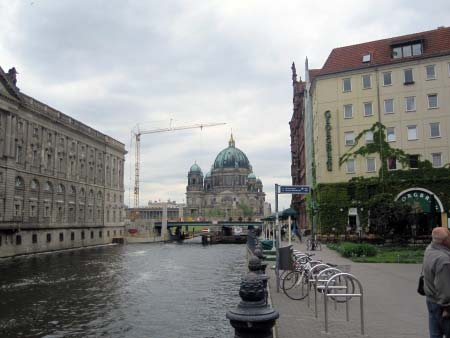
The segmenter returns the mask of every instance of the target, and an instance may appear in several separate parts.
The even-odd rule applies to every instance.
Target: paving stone
[[[350,273],[354,274],[361,282],[363,287],[364,299],[365,336],[372,338],[423,338],[428,337],[428,316],[425,303],[425,298],[416,293],[417,281],[421,271],[421,264],[383,264],[355,263],[338,255],[335,251],[330,250],[323,245],[322,251],[316,251],[314,258],[328,262],[343,265],[350,265]],[[318,301],[318,319],[314,315],[314,304],[313,297],[311,297],[311,307],[308,308],[306,300],[297,301],[289,299],[281,290],[277,294],[276,287],[275,273],[273,269],[267,269],[270,278],[269,282],[270,294],[273,307],[281,313],[276,325],[276,334],[278,338],[297,338],[302,337],[315,338],[332,336],[337,338],[356,337],[361,336],[360,327],[359,300],[355,298],[350,301],[350,321],[346,323],[345,312],[345,305],[341,303],[337,304],[337,311],[331,301],[329,305],[329,334],[325,333],[323,298],[319,294]],[[307,246],[303,243],[293,242],[294,248],[305,252]]]

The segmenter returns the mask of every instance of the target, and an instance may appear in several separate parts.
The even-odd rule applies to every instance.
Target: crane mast
[[[197,124],[189,125],[174,127],[171,126],[166,128],[162,128],[150,130],[142,130],[137,129],[137,132],[134,133],[135,139],[135,174],[134,197],[134,208],[139,208],[139,200],[140,168],[140,142],[141,136],[147,134],[151,134],[174,131],[200,128],[201,130],[204,128],[224,125],[227,123],[210,123],[208,124]]]

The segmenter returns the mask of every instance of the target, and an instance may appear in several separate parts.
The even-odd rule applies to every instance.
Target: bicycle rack
[[[308,274],[308,290],[309,290],[312,284],[314,284],[314,289],[315,287],[316,279],[317,277],[315,273],[314,275],[315,270],[318,270],[318,268],[324,268],[326,269],[330,267],[328,264],[323,263],[319,261],[313,261],[310,263],[315,262],[320,262],[312,267],[309,271]],[[310,298],[309,293],[308,291],[308,295],[307,303],[308,309],[310,306]]]
[[[315,318],[318,318],[318,313],[317,296],[317,292],[320,288],[321,289],[323,294],[325,286],[325,285],[328,281],[328,280],[336,274],[342,273],[342,271],[337,268],[333,267],[330,267],[319,272],[319,273],[316,277],[316,281],[314,291],[314,300],[315,308],[314,306],[315,314]],[[326,279],[324,279],[323,275],[326,275],[330,273],[334,273],[334,274],[330,276],[330,278]],[[335,307],[336,305],[336,299],[335,301]]]
[[[360,305],[361,327],[361,334],[364,335],[364,322],[363,299],[363,290],[361,282],[353,275],[348,273],[339,273],[334,275],[326,282],[324,290],[324,302],[325,324],[325,332],[328,333],[328,297],[342,297],[346,298],[346,320],[349,321],[349,307],[348,300],[353,297],[357,297],[360,298]],[[346,285],[348,285],[348,280],[356,283],[359,289],[359,293],[354,292],[353,294],[347,293],[337,293],[329,294],[329,290],[336,289],[342,289],[347,287],[341,286],[337,286],[331,285],[340,277],[344,277],[346,280]]]

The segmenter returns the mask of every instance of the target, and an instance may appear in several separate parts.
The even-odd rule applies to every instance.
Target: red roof
[[[369,42],[343,47],[333,49],[320,72],[314,75],[321,75],[346,71],[356,69],[368,68],[374,66],[405,62],[405,60],[426,58],[434,56],[445,55],[450,54],[450,27],[441,27],[434,30],[391,38]],[[392,59],[392,45],[410,42],[419,40],[423,41],[423,51],[422,55],[405,58]],[[371,54],[370,62],[362,63],[363,55]]]

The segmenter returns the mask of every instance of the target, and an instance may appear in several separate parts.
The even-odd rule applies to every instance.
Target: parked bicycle
[[[321,251],[322,249],[321,242],[314,238],[309,238],[307,241],[307,251]]]

